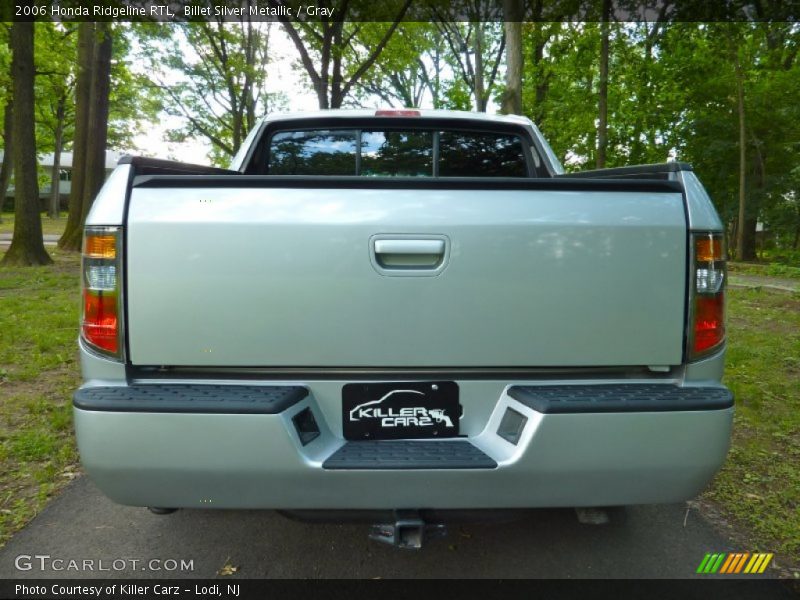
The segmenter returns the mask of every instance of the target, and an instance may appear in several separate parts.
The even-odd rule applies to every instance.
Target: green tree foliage
[[[212,21],[172,24],[139,29],[139,42],[155,87],[163,93],[164,107],[168,114],[181,117],[187,124],[168,133],[170,141],[180,142],[200,138],[212,143],[212,161],[219,164],[226,162],[236,153],[248,133],[265,113],[283,105],[286,98],[280,94],[271,94],[266,91],[270,60],[269,47],[272,24],[251,21],[247,16],[238,22]]]
[[[142,70],[139,58],[134,51],[134,47],[138,40],[138,24],[120,23],[113,26],[112,31],[114,38],[111,63],[111,88],[109,93],[108,148],[127,151],[136,149],[135,138],[158,120],[166,104],[163,91],[153,86],[150,74]]]
[[[337,0],[320,4],[333,9],[336,18],[323,17],[318,20],[303,20],[280,16],[281,23],[296,48],[300,64],[317,96],[320,109],[339,108],[356,92],[356,88],[382,55],[411,4],[412,0],[406,0],[396,8],[389,3],[383,6],[367,0]],[[294,6],[293,14],[297,14],[297,5],[302,3],[279,0],[269,0],[269,5],[277,9],[290,5]],[[391,54],[386,54],[383,60],[391,60]],[[366,18],[372,22],[360,20]]]
[[[795,172],[800,156],[800,105],[797,101],[797,92],[800,87],[800,71],[796,59],[800,30],[793,24],[714,23],[703,25],[679,24],[670,27],[664,43],[664,61],[667,75],[673,77],[683,109],[683,118],[676,122],[672,137],[679,158],[691,162],[708,187],[729,229],[730,239],[734,240],[738,227],[740,146],[736,62],[740,63],[744,103],[745,141],[744,180],[745,212],[744,228],[745,240],[739,258],[754,258],[757,222],[762,222],[770,232],[771,242],[787,243],[800,228],[796,207],[797,182]],[[683,64],[679,64],[675,52],[684,57]]]
[[[500,88],[499,69],[504,57],[505,39],[503,23],[498,21],[481,21],[482,18],[497,19],[499,14],[499,8],[488,4],[476,4],[474,12],[469,15],[476,20],[471,22],[437,21],[437,26],[448,47],[447,59],[455,78],[445,93],[454,108],[469,110],[471,108],[480,112],[487,111],[489,99],[497,94]],[[451,14],[437,9],[434,13],[440,19],[449,19]]]
[[[36,97],[35,111],[37,148],[38,153],[53,152],[53,163],[49,179],[51,188],[49,214],[53,218],[59,217],[59,183],[61,154],[65,139],[71,139],[74,134],[74,108],[72,100],[75,82],[74,64],[64,58],[76,52],[76,30],[74,26],[66,27],[61,24],[45,22],[38,25],[35,43],[36,65],[35,93]]]
[[[740,61],[745,129],[744,191],[746,210],[743,228],[747,239],[742,257],[752,259],[756,240],[756,222],[762,222],[768,232],[763,243],[788,247],[800,245],[800,208],[797,195],[800,158],[800,105],[797,101],[800,79],[797,57],[800,40],[800,26],[786,22],[761,23],[743,22],[717,23],[668,22],[661,14],[657,21],[634,23],[610,22],[609,28],[608,124],[607,167],[656,162],[674,159],[690,162],[708,189],[733,240],[738,227],[740,149],[736,62]],[[573,23],[531,22],[523,23],[523,112],[537,122],[569,170],[593,168],[597,159],[598,103],[601,24],[596,22]]]
[[[36,34],[36,95],[37,153],[53,152],[59,123],[58,114],[59,105],[63,104],[63,149],[71,149],[74,140],[75,112],[75,85],[77,74],[77,23],[64,23],[41,22],[35,24]],[[132,43],[135,38],[135,29],[128,24],[117,24],[112,29],[114,41],[111,65],[111,85],[109,105],[108,149],[135,150],[135,136],[143,132],[147,124],[155,122],[163,104],[160,94],[150,83],[149,77],[135,70],[136,57],[132,55]]]
[[[443,96],[442,77],[445,66],[445,43],[434,24],[425,22],[405,22],[400,24],[373,68],[369,69],[357,84],[355,98],[360,103],[367,103],[372,99],[378,99],[380,104],[395,107],[420,107],[424,104],[439,108],[443,106]]]

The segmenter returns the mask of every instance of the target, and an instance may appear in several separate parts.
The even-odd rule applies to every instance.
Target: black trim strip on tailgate
[[[307,381],[311,380],[370,381],[408,381],[437,379],[456,380],[505,380],[509,381],[532,380],[641,379],[672,380],[679,375],[676,367],[668,372],[654,372],[643,366],[615,367],[457,367],[449,366],[427,367],[358,367],[205,367],[135,365],[128,364],[126,369],[129,382],[142,384],[209,380],[244,381]]]
[[[545,414],[688,411],[720,410],[731,408],[734,402],[732,392],[724,387],[681,387],[663,384],[603,384],[599,385],[567,385],[513,386],[508,391],[509,396],[532,409]]]
[[[136,175],[132,186],[139,188],[278,188],[323,189],[378,189],[491,190],[596,191],[683,193],[683,187],[679,182],[655,179],[612,179],[559,177],[555,178],[519,178],[441,177],[437,178],[413,177],[314,176],[274,175],[175,175]]]
[[[202,384],[145,384],[141,385],[89,387],[78,389],[72,398],[75,408],[91,411],[179,413],[250,414],[279,414],[307,396],[308,390],[301,386],[206,385]]]

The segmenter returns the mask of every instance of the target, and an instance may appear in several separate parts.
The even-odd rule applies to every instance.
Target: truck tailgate
[[[560,185],[514,189],[363,187],[197,185],[151,183],[132,188],[126,226],[127,328],[130,362],[138,365],[313,367],[470,367],[672,365],[682,362],[686,287],[687,227],[682,196],[678,189],[651,190]]]

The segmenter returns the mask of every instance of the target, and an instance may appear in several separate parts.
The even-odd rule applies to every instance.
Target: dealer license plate
[[[426,439],[458,436],[461,410],[458,400],[459,393],[458,385],[451,381],[432,381],[434,382],[354,383],[344,385],[342,395],[342,413],[344,437],[349,440],[412,439]]]

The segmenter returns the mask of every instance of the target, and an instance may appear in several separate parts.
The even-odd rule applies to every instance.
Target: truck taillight
[[[84,233],[82,259],[82,298],[81,331],[82,338],[95,350],[103,354],[116,358],[122,358],[121,327],[121,240],[119,227],[99,227],[89,226]]]
[[[690,357],[694,359],[710,353],[723,344],[725,337],[724,310],[724,293],[726,270],[724,247],[722,235],[717,233],[699,233],[693,235],[694,267],[691,301]]]

